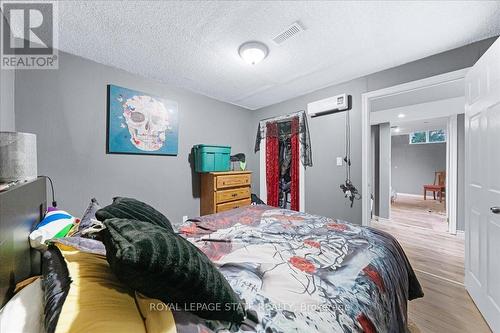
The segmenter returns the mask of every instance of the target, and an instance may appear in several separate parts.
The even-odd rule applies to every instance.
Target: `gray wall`
[[[397,136],[392,136],[392,186],[395,191],[399,193],[416,194],[423,195],[423,184],[433,184],[435,171],[446,171],[446,143],[420,144],[409,144],[409,135],[399,135]]]
[[[53,177],[59,206],[77,215],[82,214],[91,197],[95,196],[101,204],[108,204],[113,196],[132,196],[150,203],[161,211],[175,223],[180,222],[183,215],[194,216],[199,214],[198,178],[193,178],[188,158],[192,146],[199,143],[231,145],[234,152],[250,153],[254,137],[241,129],[251,122],[251,114],[248,110],[180,89],[170,87],[128,73],[124,71],[61,52],[59,52],[59,70],[21,70],[16,72],[15,89],[17,130],[36,133],[38,137],[38,159],[39,173]],[[110,83],[168,98],[177,101],[179,105],[179,156],[106,155],[106,86]],[[254,165],[249,161],[248,168],[253,169]]]
[[[460,113],[457,117],[457,148],[458,152],[457,157],[457,187],[458,191],[457,196],[457,230],[465,231],[465,115]]]
[[[15,74],[14,70],[0,70],[0,131],[15,131],[15,123],[14,100],[14,88]]]
[[[379,153],[378,184],[378,216],[386,219],[390,218],[391,176],[391,161],[392,157],[391,154],[392,149],[391,140],[391,129],[390,123],[379,124]]]
[[[356,200],[352,209],[350,204],[341,191],[339,187],[345,180],[345,167],[336,166],[336,157],[341,157],[345,155],[345,113],[337,113],[309,119],[309,126],[312,148],[313,166],[306,169],[305,180],[305,208],[307,212],[361,223],[361,201]],[[360,110],[361,94],[366,91],[366,79],[359,79],[324,89],[253,112],[255,127],[260,119],[306,109],[307,103],[323,98],[347,92],[352,95],[354,108],[349,112],[352,126],[352,154],[351,158],[352,164],[351,172],[355,186],[361,191],[360,177],[361,173],[361,156],[360,152],[361,142],[360,130],[361,124]],[[254,186],[254,192],[258,186],[258,181]],[[254,179],[258,180],[256,172]]]
[[[370,91],[436,75],[472,66],[497,38],[490,38],[482,41],[393,68],[340,84],[324,88],[274,105],[259,109],[253,113],[253,125],[250,131],[254,137],[258,121],[271,116],[275,116],[306,109],[308,103],[345,92],[353,96],[353,107],[351,111],[352,137],[352,179],[355,186],[361,191],[361,94]],[[339,188],[344,179],[344,169],[335,165],[335,156],[344,156],[344,113],[326,115],[311,119],[310,126],[314,166],[306,170],[306,210],[312,213],[341,218],[356,223],[361,223],[362,210],[360,201],[356,201],[353,208],[349,207]],[[259,154],[252,154],[249,159],[254,165],[258,165]],[[254,175],[254,191],[258,191],[258,169]]]

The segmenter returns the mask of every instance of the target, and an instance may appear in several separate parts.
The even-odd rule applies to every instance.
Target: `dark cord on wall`
[[[57,203],[55,199],[55,193],[52,179],[49,176],[41,175],[37,177],[40,178],[45,178],[49,181],[51,189],[52,199],[52,207],[57,207]]]
[[[353,184],[351,178],[351,132],[350,113],[348,109],[345,115],[345,155],[344,159],[346,171],[346,178],[344,183],[340,185],[340,187],[345,196],[350,202],[350,207],[353,207],[354,200],[361,200],[361,195],[358,190]]]

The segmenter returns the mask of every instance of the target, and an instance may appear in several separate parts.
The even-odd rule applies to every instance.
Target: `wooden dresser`
[[[249,205],[251,204],[251,171],[229,171],[227,172],[214,172],[201,174],[201,189],[200,212],[201,216],[225,211]]]

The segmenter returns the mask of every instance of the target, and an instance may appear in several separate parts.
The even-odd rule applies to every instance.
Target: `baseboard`
[[[386,218],[380,217],[374,215],[372,219],[372,221],[385,223],[390,222],[391,222],[391,220]]]
[[[425,196],[417,194],[401,193],[398,192],[397,194],[398,196],[402,196],[415,197],[422,198]]]

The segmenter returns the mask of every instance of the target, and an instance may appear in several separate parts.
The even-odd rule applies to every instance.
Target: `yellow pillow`
[[[55,333],[109,333],[113,332],[128,333],[146,333],[146,328],[135,301],[134,292],[119,282],[112,272],[104,256],[77,251],[61,245],[60,250],[65,259],[72,282],[66,299],[63,305]]]
[[[175,323],[173,315],[171,311],[162,301],[150,298],[136,292],[136,301],[140,312],[144,320],[146,327],[147,333],[175,333],[177,332]]]

